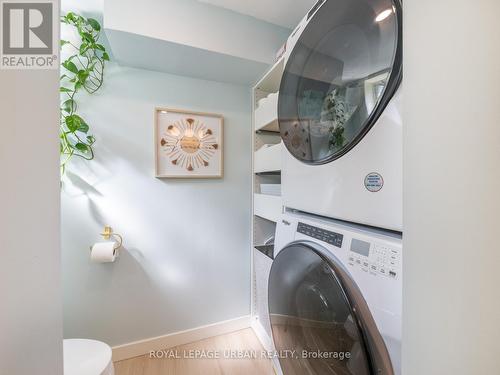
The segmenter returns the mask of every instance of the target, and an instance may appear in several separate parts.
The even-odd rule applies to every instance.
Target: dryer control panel
[[[361,268],[363,271],[368,272],[374,275],[380,275],[392,278],[397,278],[399,273],[400,253],[399,249],[388,247],[390,246],[375,243],[371,243],[354,238],[353,238],[350,245],[348,257],[349,265]]]

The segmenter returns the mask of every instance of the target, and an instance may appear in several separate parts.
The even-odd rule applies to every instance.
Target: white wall
[[[62,375],[62,332],[59,221],[60,200],[58,135],[59,105],[59,71],[12,71],[0,70],[0,208],[0,375]]]
[[[249,88],[123,67],[111,64],[106,68],[105,85],[97,96],[82,95],[81,110],[97,139],[95,160],[89,163],[74,163],[68,172],[62,195],[62,231],[64,310],[64,337],[86,337],[104,340],[112,346],[249,314],[250,294],[250,256],[249,249],[251,166],[250,154],[251,118],[251,98]],[[225,116],[225,177],[221,180],[161,180],[154,178],[153,112],[155,105],[219,113]],[[97,240],[103,224],[109,224],[124,237],[125,250],[115,264],[92,264],[89,260],[89,246]]]
[[[481,374],[498,374],[500,370],[500,292],[500,249],[498,233],[500,205],[500,90],[500,29],[498,22],[500,4],[497,0],[455,1],[406,0],[404,4],[405,20],[405,73],[404,216],[404,317],[403,362],[404,375]]]

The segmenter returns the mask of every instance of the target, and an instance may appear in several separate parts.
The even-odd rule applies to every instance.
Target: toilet
[[[106,344],[100,341],[85,339],[63,339],[64,361],[64,375],[114,375],[114,368],[112,360],[112,352],[110,347]]]

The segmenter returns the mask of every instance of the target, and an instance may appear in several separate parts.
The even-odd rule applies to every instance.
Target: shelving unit
[[[267,312],[267,286],[272,260],[267,251],[259,251],[263,249],[270,250],[265,245],[273,239],[276,229],[276,223],[279,219],[283,209],[281,196],[262,194],[261,189],[261,184],[270,184],[281,183],[281,160],[283,146],[281,142],[277,117],[277,101],[280,82],[284,67],[284,61],[280,58],[253,88],[253,125],[254,129],[253,140],[253,172],[252,179],[253,183],[252,242],[251,248],[252,276],[252,325],[255,332],[266,349],[271,350],[271,330]]]

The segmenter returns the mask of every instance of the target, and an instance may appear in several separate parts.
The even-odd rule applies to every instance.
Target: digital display
[[[350,249],[351,251],[366,257],[370,256],[369,255],[370,247],[370,243],[356,239],[352,239],[351,245]]]

